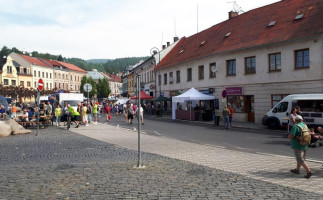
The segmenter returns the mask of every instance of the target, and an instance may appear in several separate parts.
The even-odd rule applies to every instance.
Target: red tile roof
[[[40,66],[51,67],[46,64],[47,63],[42,62],[40,59],[33,57],[32,57],[25,55],[21,54],[17,54],[28,62],[32,64],[32,65],[36,65]]]
[[[62,65],[60,63],[54,60],[51,60],[43,59],[44,61],[55,67],[59,67]]]
[[[159,67],[163,68],[182,63],[202,58],[210,55],[249,48],[276,43],[314,37],[323,33],[323,0],[282,0],[282,1],[256,9],[247,12],[213,26],[201,32],[186,38],[185,37],[172,49],[155,69]],[[299,13],[304,15],[302,19],[294,20]],[[277,22],[274,25],[269,27],[268,24],[273,21]]]
[[[66,63],[61,61],[55,61],[57,62],[61,64],[61,65],[66,67],[71,70],[82,72],[86,73],[88,72],[70,63]]]
[[[113,75],[115,74],[105,73],[109,78],[110,76],[110,80],[113,81],[121,83],[122,81],[122,80],[121,76]]]

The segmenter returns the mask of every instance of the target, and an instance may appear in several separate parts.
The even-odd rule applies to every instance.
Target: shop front
[[[229,87],[225,89],[227,93],[227,104],[232,106],[232,107],[234,111],[234,115],[233,120],[241,121],[254,122],[255,122],[254,103],[254,95],[244,95],[242,87]]]

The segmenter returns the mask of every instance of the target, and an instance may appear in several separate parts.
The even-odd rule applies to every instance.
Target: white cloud
[[[20,50],[46,52],[53,54],[61,54],[66,57],[77,57],[85,59],[96,58],[110,58],[140,56],[148,56],[151,48],[155,46],[160,48],[161,43],[172,42],[175,32],[174,23],[176,20],[176,33],[178,37],[189,36],[197,32],[197,4],[198,6],[198,22],[199,32],[227,19],[228,15],[228,11],[232,8],[232,5],[223,0],[216,1],[212,0],[162,0],[158,1],[142,0],[133,1],[129,0],[121,0],[117,1],[109,0],[59,0],[55,1],[37,0],[24,1],[14,0],[0,0],[1,5],[6,4],[6,8],[0,8],[0,22],[4,24],[0,33],[0,46],[16,47]],[[236,2],[245,11],[277,1],[278,0],[266,0],[262,1],[254,0],[241,0]]]

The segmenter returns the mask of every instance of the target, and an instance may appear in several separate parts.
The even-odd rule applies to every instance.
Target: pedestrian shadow
[[[276,180],[283,179],[296,179],[294,180],[304,179],[305,174],[306,176],[306,171],[303,169],[301,169],[300,174],[295,174],[290,172],[290,170],[284,168],[277,171],[256,171],[248,172],[251,174],[258,177],[268,178],[273,179],[278,179]],[[320,168],[311,168],[311,169],[313,172],[314,173],[313,178],[317,177],[322,178],[323,176],[323,169],[322,167]]]
[[[291,142],[289,141],[266,141],[268,142],[264,142],[263,144],[276,145],[281,145],[290,146],[291,144]]]

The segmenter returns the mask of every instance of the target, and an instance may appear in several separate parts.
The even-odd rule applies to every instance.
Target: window
[[[55,81],[55,88],[57,88],[57,83]]]
[[[76,80],[76,75],[75,77],[75,82]]]
[[[48,83],[46,83],[46,88],[48,91]]]
[[[9,83],[8,79],[4,79],[4,85],[9,85]]]
[[[28,73],[26,72],[28,72],[26,68],[22,69],[24,70],[23,73],[26,74]],[[28,70],[29,70],[29,69],[28,68]]]
[[[202,65],[198,67],[198,78],[199,80],[203,80],[204,78],[204,66]]]
[[[42,78],[45,78],[45,75],[43,71],[42,74]]]
[[[41,79],[40,71],[38,71],[38,77],[40,77]]]
[[[167,74],[165,72],[164,77],[164,85],[168,84],[167,83]]]
[[[188,68],[187,71],[187,82],[192,81],[192,68]]]
[[[31,82],[29,81],[27,81],[27,87],[31,87]]]
[[[16,80],[11,80],[11,85],[16,86]]]
[[[62,79],[65,79],[65,74],[62,74]]]
[[[59,75],[59,79],[61,79],[61,74],[59,72],[58,77]]]
[[[72,82],[72,76],[71,74],[70,79]],[[72,86],[71,87],[72,89]]]
[[[20,81],[20,86],[24,86],[24,81]]]
[[[169,75],[169,83],[172,84],[173,84],[174,79],[173,76],[173,72],[170,72]]]
[[[12,72],[12,66],[7,66],[7,73],[11,74]]]
[[[274,113],[281,112],[286,112],[288,108],[288,102],[282,102],[276,106],[273,110]]]
[[[245,59],[245,74],[249,74],[256,73],[256,58],[254,57],[248,57],[246,58]]]
[[[285,95],[283,94],[284,95],[280,94],[273,94],[275,95],[271,95],[271,97],[272,107],[273,107],[278,103],[284,98],[289,95]]]
[[[228,94],[227,99],[228,104],[231,104],[233,109],[235,113],[240,113],[244,112],[244,96],[241,96],[229,95]]]
[[[34,82],[34,88],[38,87],[37,86],[37,82]]]
[[[237,75],[236,74],[236,61],[235,59],[233,60],[227,60],[227,76]]]
[[[30,74],[30,69],[27,69],[27,72],[25,73]]]
[[[20,67],[19,73],[20,72],[22,75],[23,71],[23,67]]]
[[[52,89],[52,83],[50,83],[50,89]]]
[[[37,73],[38,72],[34,71],[34,76],[37,77]]]
[[[65,85],[66,84],[62,83],[63,85],[63,90],[65,86]]]
[[[158,82],[160,86],[161,84],[161,75],[159,73],[158,78]]]
[[[216,63],[210,63],[209,66],[209,78],[215,78],[216,76]],[[213,73],[212,71],[213,68]]]
[[[52,79],[52,75],[53,74],[49,73],[50,77],[50,79]]]
[[[46,78],[48,78],[48,72],[46,72]]]
[[[269,71],[281,71],[281,53],[275,53],[273,54],[269,54]]]
[[[295,67],[296,69],[309,68],[309,49],[304,49],[302,50],[296,50],[295,53]]]
[[[180,71],[176,71],[176,83],[180,83]]]

